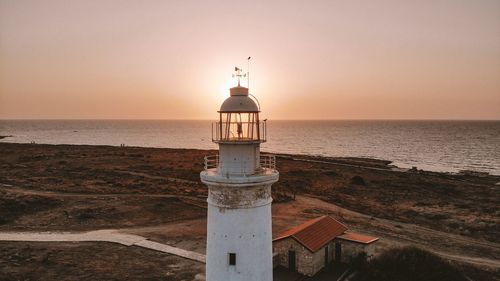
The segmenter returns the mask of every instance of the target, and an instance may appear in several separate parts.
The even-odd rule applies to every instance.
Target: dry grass
[[[383,254],[367,263],[358,262],[356,270],[359,271],[353,281],[399,281],[403,280],[410,281],[467,281],[467,278],[453,265],[439,257],[427,251],[414,247],[406,247],[404,248],[392,249],[385,252]]]

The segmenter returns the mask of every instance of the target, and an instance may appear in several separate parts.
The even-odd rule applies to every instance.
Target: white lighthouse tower
[[[238,80],[238,86],[230,89],[230,96],[223,103],[219,111],[219,121],[212,124],[212,141],[219,145],[219,155],[205,156],[205,169],[200,175],[202,182],[208,186],[208,201],[206,276],[206,281],[273,281],[272,244],[271,185],[278,180],[279,174],[275,168],[275,157],[271,155],[260,155],[260,144],[266,141],[266,122],[259,119],[260,109],[255,100],[250,97],[248,88],[241,87]]]

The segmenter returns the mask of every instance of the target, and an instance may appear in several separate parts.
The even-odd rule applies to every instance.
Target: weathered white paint
[[[206,281],[272,281],[273,275],[271,196],[271,185],[278,180],[279,174],[274,168],[260,167],[260,144],[264,139],[249,140],[230,140],[219,142],[219,160],[217,167],[200,172],[201,181],[208,186],[208,201],[206,276]],[[226,112],[237,112],[241,113],[258,112],[256,108],[247,108],[243,102],[232,102],[241,99],[248,99],[248,89],[241,87],[231,89],[231,97],[226,100],[220,110]],[[229,265],[229,253],[236,253],[236,265]],[[260,136],[264,135],[262,131]]]
[[[271,192],[271,184],[277,181],[279,174],[275,171],[266,171],[262,174],[256,174],[252,176],[238,176],[222,177],[213,171],[202,175],[202,181],[209,186],[207,232],[207,260],[206,275],[207,281],[223,280],[246,281],[254,280],[271,281],[273,271],[271,205],[272,201]],[[236,253],[236,265],[229,265],[229,253]]]
[[[252,143],[248,144],[219,144],[219,158],[220,162],[218,172],[223,175],[250,175],[254,173],[257,168],[259,168],[260,151],[259,146],[260,148],[260,143]]]
[[[272,281],[272,240],[271,211],[271,204],[269,204],[254,208],[229,209],[210,204],[208,206],[207,253],[207,268],[206,275],[207,281],[224,280],[253,280]],[[229,253],[236,253],[236,266],[228,265]]]

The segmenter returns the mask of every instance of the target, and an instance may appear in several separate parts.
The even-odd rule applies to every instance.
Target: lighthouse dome
[[[220,111],[218,111],[222,113],[227,112],[259,112],[259,107],[253,99],[248,96],[248,88],[237,86],[239,87],[234,87],[230,89],[231,96],[225,100],[221,106]]]

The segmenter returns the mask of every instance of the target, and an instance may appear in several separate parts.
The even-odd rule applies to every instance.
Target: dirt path
[[[189,196],[176,195],[164,194],[156,194],[134,193],[107,193],[103,194],[97,193],[82,193],[66,192],[54,191],[36,190],[19,187],[14,187],[10,185],[0,183],[0,190],[5,190],[5,191],[28,195],[50,196],[65,197],[126,197],[131,196],[140,197],[163,198],[193,198]]]
[[[108,193],[104,194],[94,193],[73,193],[53,191],[48,191],[28,189],[20,187],[13,187],[12,185],[4,184],[0,183],[0,189],[9,192],[16,193],[24,195],[32,195],[53,197],[74,198],[115,198],[124,197],[147,198],[175,198],[180,200],[184,203],[198,207],[206,208],[205,198],[201,197],[191,196],[174,195],[168,194],[155,194],[133,193]]]
[[[146,173],[137,172],[121,170],[115,170],[115,172],[117,172],[125,174],[139,176],[151,179],[166,180],[170,182],[182,183],[193,184],[197,184],[200,182],[176,178],[160,176],[151,175]]]
[[[205,263],[205,255],[195,252],[189,251],[164,244],[148,240],[144,237],[131,234],[120,233],[115,230],[109,229],[111,230],[102,230],[78,233],[62,232],[0,232],[0,241],[20,241],[43,242],[105,242],[116,243],[127,246],[136,246],[154,250],[174,255],[199,262]]]
[[[343,208],[316,198],[307,196],[297,196],[296,200],[292,202],[276,204],[273,205],[273,230],[274,236],[308,219],[320,215],[310,211],[313,210],[340,216],[349,221],[356,222],[351,224],[350,229],[359,231],[381,237],[381,251],[388,247],[412,244],[432,252],[444,258],[455,261],[474,265],[485,266],[496,269],[500,268],[500,260],[467,253],[468,249],[475,248],[477,253],[484,249],[495,254],[500,254],[500,244],[430,229],[413,224],[409,224],[377,218]],[[190,232],[191,236],[200,238],[206,236],[206,220],[202,218],[152,226],[123,228],[118,230],[127,233],[149,236],[159,233],[163,234],[162,240],[166,239],[170,242],[168,238],[184,236],[185,232]],[[195,246],[189,244],[189,239],[185,239],[186,244],[177,244],[195,251],[202,252],[204,244]],[[436,241],[443,241],[440,247],[436,247]],[[432,244],[428,243],[429,240],[434,240]]]
[[[439,231],[414,224],[405,223],[374,217],[347,209],[311,196],[297,196],[295,201],[285,203],[273,204],[273,227],[275,235],[308,219],[323,214],[332,214],[348,222],[352,229],[381,237],[382,248],[394,246],[411,244],[423,248],[447,259],[475,265],[491,267],[496,269],[500,268],[500,261],[494,257],[500,256],[500,244],[445,232]],[[206,207],[205,199],[191,196],[185,196],[161,194],[120,193],[114,194],[78,193],[70,193],[50,191],[44,191],[20,188],[0,183],[0,189],[10,192],[31,195],[86,198],[95,197],[140,197],[163,198],[177,198],[186,203],[200,207]],[[188,229],[194,229],[199,239],[204,233],[205,223],[194,223],[186,221],[168,228],[164,225],[160,225],[113,230],[133,234],[121,234],[135,236],[145,240],[141,235],[163,232],[161,239],[165,239],[174,233],[176,238],[180,235],[176,229],[192,232]],[[152,245],[149,240],[147,244],[150,249],[161,248],[166,244]],[[187,248],[200,252],[203,244]],[[185,247],[190,242],[186,241],[186,245],[178,244]],[[437,246],[436,241],[441,241]],[[484,253],[489,253],[489,257]]]

